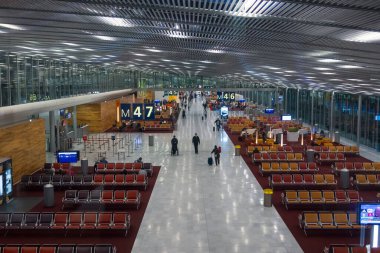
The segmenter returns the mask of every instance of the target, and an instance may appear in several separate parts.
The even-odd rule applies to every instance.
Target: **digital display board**
[[[130,112],[131,105],[129,104],[122,104],[120,105],[121,113],[121,120],[130,120],[131,118],[131,110]]]
[[[362,225],[370,224],[373,225],[380,225],[380,203],[358,203],[357,208],[357,217],[358,221],[357,222]]]
[[[76,163],[79,159],[80,154],[79,151],[68,151],[66,152],[58,152],[57,155],[57,162],[60,163]]]
[[[228,119],[228,107],[224,106],[222,106],[221,109],[220,113],[222,118],[226,119],[227,117]]]
[[[375,121],[380,121],[380,115],[376,115],[375,117]]]
[[[292,120],[292,119],[291,115],[283,115],[281,118],[282,121],[288,121]]]
[[[273,114],[274,113],[274,109],[270,108],[268,108],[264,110],[264,113],[269,114]]]

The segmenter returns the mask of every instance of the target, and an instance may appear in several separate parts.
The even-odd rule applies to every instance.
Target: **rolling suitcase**
[[[212,157],[209,157],[208,160],[208,164],[211,166],[213,164],[213,160]]]

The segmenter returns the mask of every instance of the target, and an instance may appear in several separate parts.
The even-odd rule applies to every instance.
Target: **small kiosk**
[[[12,200],[13,192],[13,187],[12,166],[12,161],[10,158],[4,157],[5,158],[0,158],[0,205],[10,202]]]

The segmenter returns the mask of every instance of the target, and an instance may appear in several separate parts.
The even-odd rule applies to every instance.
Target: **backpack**
[[[218,149],[219,154],[220,154],[222,150],[221,151],[221,146],[219,146]]]

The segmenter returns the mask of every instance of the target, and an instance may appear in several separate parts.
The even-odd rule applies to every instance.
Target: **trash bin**
[[[308,149],[306,152],[306,158],[307,162],[314,162],[314,159],[315,151],[311,149]]]
[[[344,189],[348,189],[350,186],[350,179],[349,170],[345,168],[341,170],[340,171],[340,187]]]
[[[264,207],[271,207],[272,205],[272,200],[273,190],[268,188],[269,189],[265,189],[263,190],[264,192]]]
[[[81,158],[81,167],[82,173],[84,176],[88,174],[88,160],[87,158],[83,158],[82,160]]]
[[[45,207],[53,207],[54,205],[54,186],[51,184],[48,184],[44,185],[44,203]]]
[[[154,146],[154,136],[153,135],[149,135],[149,146]]]
[[[235,145],[235,156],[240,156],[240,152],[241,146],[239,145]]]
[[[334,142],[339,143],[340,143],[340,134],[337,130],[334,134]]]

